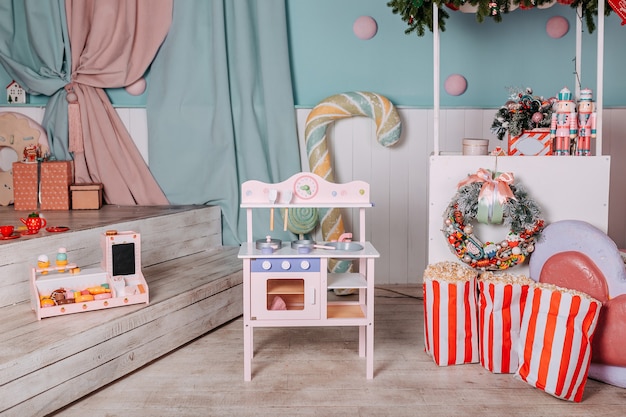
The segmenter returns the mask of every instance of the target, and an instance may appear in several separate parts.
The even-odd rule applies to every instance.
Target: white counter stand
[[[560,220],[582,220],[590,223],[607,234],[608,228],[610,157],[602,154],[603,61],[604,53],[604,1],[598,4],[597,51],[597,81],[596,90],[597,136],[594,156],[491,156],[447,155],[439,150],[440,72],[440,36],[438,24],[438,7],[433,3],[433,51],[434,95],[433,154],[430,158],[429,175],[429,240],[428,263],[434,263],[447,260],[458,260],[448,246],[442,232],[444,211],[456,192],[458,183],[481,168],[489,169],[494,172],[512,172],[519,183],[527,190],[528,194],[540,207],[546,224]],[[506,234],[502,226],[480,225],[482,241],[502,239]],[[581,75],[581,38],[582,24],[579,19],[576,26],[576,74]],[[515,266],[514,273],[527,274],[527,265]],[[576,83],[576,97],[579,96],[579,85]],[[503,30],[507,30],[506,24],[502,22]]]
[[[359,326],[359,356],[366,358],[366,379],[373,379],[374,319],[374,259],[381,257],[370,242],[365,241],[365,208],[371,207],[369,185],[359,180],[343,184],[331,183],[312,173],[298,173],[282,183],[271,184],[254,181],[248,181],[242,184],[242,208],[247,209],[247,241],[241,246],[238,257],[243,259],[244,380],[250,381],[254,348],[253,333],[255,327],[347,326]],[[307,253],[291,248],[291,242],[282,242],[281,246],[270,253],[260,250],[253,239],[252,209],[268,209],[282,212],[287,208],[359,208],[359,245],[363,248],[355,250],[314,249]],[[327,272],[328,259],[353,259],[357,265],[357,272],[335,273]],[[335,301],[328,300],[327,295],[330,289],[358,289],[357,300]],[[270,191],[276,191],[278,196],[274,203],[270,202]],[[292,195],[291,201],[285,201],[287,195]],[[281,309],[276,309],[276,303],[280,304]]]

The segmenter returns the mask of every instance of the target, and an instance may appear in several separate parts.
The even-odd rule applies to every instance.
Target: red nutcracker
[[[596,114],[594,111],[594,104],[592,100],[592,91],[589,89],[583,89],[581,92],[580,100],[578,104],[578,135],[576,151],[576,155],[581,156],[589,156],[591,153],[591,139],[596,139]]]
[[[575,107],[570,90],[564,87],[558,94],[555,111],[552,115],[550,133],[553,140],[553,155],[570,155],[570,141],[576,137],[578,124],[576,118]]]

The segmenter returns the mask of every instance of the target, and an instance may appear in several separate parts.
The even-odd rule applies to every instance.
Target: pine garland
[[[515,88],[509,88],[509,100],[497,110],[490,129],[501,141],[508,132],[512,137],[521,135],[524,131],[536,128],[549,128],[551,124],[552,115],[554,111],[554,104],[557,99],[553,97],[546,99],[542,96],[533,95],[533,90],[530,88],[523,89]]]
[[[415,33],[420,37],[424,35],[426,27],[433,32],[433,3],[439,8],[438,18],[440,31],[445,32],[445,22],[449,17],[449,13],[442,7],[446,6],[453,10],[457,9],[461,6],[468,4],[472,6],[477,6],[476,16],[477,22],[482,22],[488,17],[497,22],[501,22],[503,14],[509,13],[511,4],[527,8],[535,7],[551,3],[551,0],[436,0],[390,0],[386,5],[392,9],[392,14],[399,14],[401,18],[409,26],[405,30],[405,34]],[[598,0],[574,0],[569,6],[575,9],[581,4],[582,13],[581,18],[585,21],[589,33],[593,33],[596,27],[594,19],[598,12]],[[605,7],[605,16],[609,16],[612,11],[611,7]]]

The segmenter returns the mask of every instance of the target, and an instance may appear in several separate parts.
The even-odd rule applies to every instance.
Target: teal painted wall
[[[433,107],[433,56],[432,33],[428,32],[422,37],[404,34],[405,24],[398,15],[393,15],[385,0],[319,0],[313,1],[287,0],[292,69],[295,101],[298,106],[311,107],[329,95],[345,91],[364,90],[384,94],[398,106]],[[506,87],[532,87],[536,95],[553,96],[566,85],[574,92],[575,28],[575,10],[558,4],[548,9],[511,12],[503,17],[503,22],[497,23],[489,19],[477,24],[475,15],[451,11],[441,38],[441,83],[454,72],[464,75],[469,84],[465,94],[456,97],[441,92],[441,107],[497,107],[503,104],[508,94]],[[605,20],[604,106],[609,107],[626,106],[626,77],[622,76],[626,61],[626,29],[614,13]],[[596,53],[597,31],[590,35],[584,26],[581,85],[596,90]],[[359,40],[352,31],[353,22],[361,15],[372,16],[378,23],[378,34],[370,40]],[[545,29],[548,18],[558,15],[566,17],[571,25],[567,35],[559,39],[549,38]]]
[[[428,32],[422,37],[404,34],[405,24],[398,15],[393,15],[385,0],[286,0],[294,96],[297,107],[312,107],[327,96],[346,91],[373,91],[387,96],[398,106],[429,108],[433,106],[433,56],[432,33]],[[489,20],[477,24],[474,14],[451,12],[441,39],[441,83],[450,75],[457,73],[466,77],[469,89],[462,96],[451,96],[441,91],[441,107],[499,107],[508,97],[507,87],[532,87],[536,95],[553,96],[564,86],[575,90],[575,11],[559,4],[544,10],[516,11],[504,16],[502,24]],[[626,64],[626,29],[614,13],[605,20],[604,107],[626,107],[626,77],[622,74]],[[581,85],[595,90],[597,31],[590,35],[584,28]],[[359,40],[352,31],[354,20],[365,15],[377,20],[378,32],[371,40]],[[133,96],[120,89],[107,90],[114,105],[122,107],[144,107],[145,95]],[[549,18],[558,15],[567,17],[571,28],[564,38],[552,39],[546,34],[545,25]],[[30,96],[28,105],[44,105],[47,98]],[[11,80],[0,66],[0,85],[6,86]],[[6,105],[6,94],[1,94],[0,105]]]

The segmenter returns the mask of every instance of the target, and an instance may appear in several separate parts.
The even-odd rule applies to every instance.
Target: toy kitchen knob
[[[289,270],[291,267],[291,265],[289,261],[286,260],[281,263],[281,268],[284,270]]]
[[[309,261],[305,260],[303,260],[302,262],[301,260],[300,266],[302,270],[308,270],[310,268],[310,264]]]
[[[271,269],[271,265],[272,266],[270,261],[263,261],[261,265],[261,266],[263,270],[267,270]]]
[[[43,218],[37,216],[37,217],[20,218],[21,222],[26,225],[28,232],[28,233],[33,234],[38,233],[39,230],[47,225],[47,221]]]

